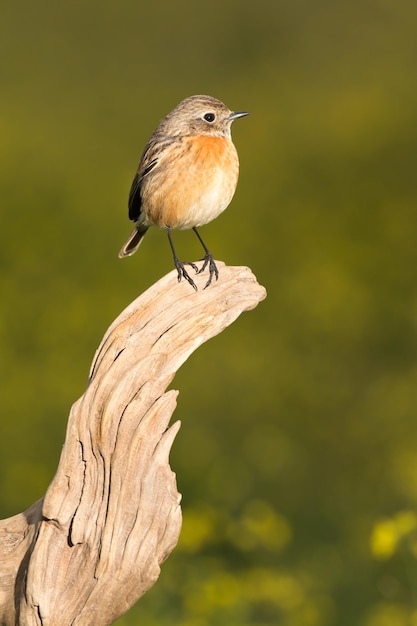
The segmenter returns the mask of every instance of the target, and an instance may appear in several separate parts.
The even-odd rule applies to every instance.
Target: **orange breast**
[[[169,147],[161,160],[161,165],[143,189],[143,210],[155,225],[173,228],[190,228],[207,223],[219,215],[228,205],[232,198],[237,184],[239,167],[237,152],[231,140],[223,137],[189,136]]]

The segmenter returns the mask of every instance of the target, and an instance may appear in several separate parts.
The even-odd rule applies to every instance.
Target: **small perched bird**
[[[238,180],[239,166],[237,151],[231,139],[231,127],[233,120],[249,114],[244,111],[233,112],[219,100],[205,95],[195,95],[183,100],[162,120],[145,146],[129,195],[129,218],[135,223],[135,228],[119,254],[120,258],[131,255],[136,251],[149,227],[155,225],[165,229],[167,233],[178,275],[178,282],[184,277],[195,290],[196,285],[186,270],[185,265],[191,266],[197,273],[202,273],[208,265],[209,275],[205,288],[210,285],[214,276],[218,280],[218,270],[212,255],[196,228],[216,218],[229,204],[234,194]],[[199,269],[195,263],[180,261],[176,254],[171,234],[171,229],[193,229],[204,249],[203,266]]]

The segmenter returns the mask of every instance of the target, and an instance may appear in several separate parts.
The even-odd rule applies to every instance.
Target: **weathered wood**
[[[168,425],[176,404],[176,391],[165,391],[180,366],[199,345],[220,332],[237,318],[241,312],[254,308],[266,295],[248,268],[228,267],[219,262],[220,280],[203,291],[206,277],[196,276],[197,293],[186,282],[176,283],[176,270],[164,277],[133,302],[114,322],[105,335],[95,355],[86,392],[71,408],[65,443],[56,474],[44,497],[23,513],[0,522],[0,624],[7,626],[98,626],[110,624],[133,605],[158,579],[160,567],[177,543],[181,526],[180,496],[177,490],[175,476],[169,465],[169,453],[180,424]]]

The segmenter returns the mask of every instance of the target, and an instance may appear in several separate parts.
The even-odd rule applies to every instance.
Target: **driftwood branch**
[[[130,305],[114,322],[105,335],[95,355],[86,392],[73,406],[70,414],[65,443],[56,474],[44,497],[23,513],[0,522],[0,624],[6,626],[24,625],[61,626],[98,626],[110,624],[131,607],[158,578],[161,564],[178,542],[181,524],[180,496],[177,490],[175,476],[169,465],[169,453],[180,423],[168,424],[176,404],[177,391],[165,391],[180,366],[199,345],[220,332],[237,318],[241,312],[254,308],[266,295],[248,268],[227,267],[220,263],[220,277],[218,282],[203,291],[206,277],[197,276],[198,293],[185,282],[177,284],[175,271],[164,277]]]

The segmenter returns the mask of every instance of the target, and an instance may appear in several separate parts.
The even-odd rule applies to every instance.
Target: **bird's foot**
[[[189,265],[193,268],[196,273],[200,273],[197,265],[191,262],[183,262],[176,258],[174,260],[178,275],[178,282],[182,282],[181,281],[183,277],[197,292],[197,287],[195,283],[186,270],[184,265]]]
[[[207,252],[205,256],[202,260],[203,264],[197,274],[203,273],[206,268],[208,264],[209,267],[209,278],[204,288],[205,289],[210,285],[214,275],[218,281],[219,272],[212,255],[210,252]]]

